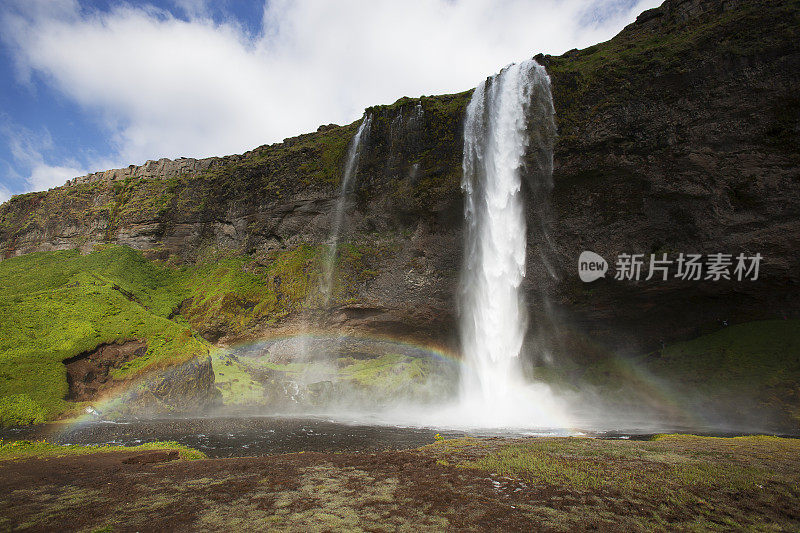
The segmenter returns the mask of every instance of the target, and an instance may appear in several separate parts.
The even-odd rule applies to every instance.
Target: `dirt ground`
[[[783,530],[800,531],[800,452],[799,442],[782,439],[743,440],[677,437],[645,442],[582,439],[461,439],[441,441],[421,449],[372,453],[300,453],[253,458],[182,460],[167,451],[126,451],[51,458],[34,458],[0,461],[0,531],[522,531]]]

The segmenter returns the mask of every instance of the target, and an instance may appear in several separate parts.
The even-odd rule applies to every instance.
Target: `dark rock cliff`
[[[531,221],[545,220],[551,242],[547,243],[535,223],[529,225],[529,274],[525,282],[534,322],[542,324],[545,306],[560,318],[559,339],[571,352],[593,357],[606,349],[640,351],[716,329],[724,323],[799,315],[800,223],[800,5],[798,1],[669,0],[659,8],[647,11],[613,40],[558,57],[536,56],[551,74],[559,130],[550,211],[542,218],[542,204],[529,201]],[[0,207],[0,257],[65,248],[90,249],[98,243],[118,243],[142,250],[151,258],[191,263],[204,249],[226,249],[266,260],[303,243],[321,243],[327,239],[347,147],[359,123],[334,126],[240,155],[210,160],[151,164],[145,169],[95,174],[50,191],[16,196]],[[367,109],[374,121],[365,142],[346,219],[344,239],[381,252],[373,255],[368,279],[350,288],[330,319],[338,325],[454,342],[455,295],[461,256],[462,198],[460,188],[463,114],[470,92],[403,100]],[[758,282],[624,282],[606,278],[586,285],[577,278],[577,259],[582,250],[594,250],[612,263],[619,253],[760,253],[765,257]],[[291,328],[297,316],[289,314],[277,326]],[[541,258],[553,265],[549,273]]]

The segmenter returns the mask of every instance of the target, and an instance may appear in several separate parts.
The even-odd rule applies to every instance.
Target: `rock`
[[[65,399],[72,401],[92,401],[98,399],[116,384],[109,374],[112,370],[120,368],[125,363],[145,354],[147,350],[147,343],[143,340],[132,340],[124,342],[108,344],[104,344],[89,352],[85,352],[71,358],[64,360],[67,374],[68,391]],[[89,409],[95,415],[95,410],[87,407],[87,413]]]
[[[202,413],[212,408],[219,402],[220,394],[215,385],[215,379],[210,356],[200,357],[144,376],[129,384],[123,394],[103,412],[104,416],[111,418],[150,416],[169,414]]]

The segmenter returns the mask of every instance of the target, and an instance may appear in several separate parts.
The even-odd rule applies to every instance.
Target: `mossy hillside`
[[[178,298],[158,269],[130,250],[114,248],[83,256],[74,251],[32,254],[0,263],[0,317],[0,401],[3,425],[34,422],[52,418],[75,407],[63,399],[67,392],[66,371],[62,361],[105,344],[143,338],[148,344],[147,353],[113,372],[117,380],[130,379],[149,371],[178,363],[208,353],[205,343],[195,338],[189,327],[166,318]]]
[[[39,422],[76,408],[63,399],[67,391],[64,360],[104,344],[144,338],[149,346],[146,354],[113,371],[113,379],[124,380],[208,353],[208,344],[195,333],[211,336],[240,335],[280,320],[302,309],[320,305],[319,282],[327,247],[301,244],[297,247],[260,258],[211,254],[195,264],[175,267],[146,259],[141,252],[125,247],[109,246],[87,255],[72,251],[34,253],[0,262],[0,420],[4,425]],[[377,272],[370,267],[384,245],[371,246],[345,243],[340,247],[334,301],[347,301]]]
[[[262,404],[267,396],[267,392],[261,382],[253,377],[250,371],[238,361],[231,358],[222,350],[216,350],[212,357],[212,363],[215,376],[215,384],[220,392],[223,405],[228,406],[234,405],[239,406],[257,405]]]
[[[235,256],[217,260],[200,260],[195,265],[183,268],[183,275],[188,302],[181,312],[195,329],[202,332],[214,328],[230,336],[243,336],[253,328],[276,324],[283,319],[307,309],[314,309],[324,305],[337,305],[355,300],[363,285],[378,275],[381,258],[393,249],[393,242],[358,243],[345,242],[340,244],[335,258],[333,288],[330,302],[325,302],[320,290],[325,264],[329,259],[329,248],[325,245],[302,243],[294,247],[257,256]]]
[[[383,398],[406,398],[411,397],[419,401],[429,400],[441,395],[449,389],[446,378],[433,360],[397,354],[385,354],[371,360],[359,360],[345,357],[340,360],[340,379],[354,387],[372,391]]]
[[[331,360],[304,362],[274,363],[265,358],[232,358],[221,351],[213,357],[215,375],[226,406],[243,406],[269,402],[273,397],[268,389],[275,385],[264,382],[264,375],[270,375],[272,380],[302,383],[312,376],[321,381],[330,381],[337,391],[335,400],[347,401],[359,398],[375,402],[369,406],[405,399],[421,402],[444,398],[452,391],[453,379],[438,361],[395,353],[376,354],[373,358],[359,359],[345,355]]]
[[[633,357],[625,357],[600,350],[595,358],[577,361],[560,360],[557,365],[536,367],[532,372],[539,378],[565,388],[578,387],[575,383],[587,383],[611,397],[622,392],[640,391],[646,395],[651,393],[653,384],[670,391],[669,396],[685,407],[696,409],[743,408],[780,413],[795,425],[800,425],[800,392],[797,385],[800,381],[800,319],[759,321],[733,325],[720,330],[688,341],[672,344],[654,352]]]
[[[755,398],[763,404],[783,411],[800,426],[800,319],[763,321],[734,325],[690,341],[674,344],[643,358],[642,363],[652,372],[681,385],[682,389],[696,391],[720,402],[742,398]]]

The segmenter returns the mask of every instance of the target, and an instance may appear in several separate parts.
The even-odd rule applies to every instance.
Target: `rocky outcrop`
[[[218,398],[210,356],[196,358],[168,368],[129,378],[115,379],[113,373],[127,363],[145,355],[147,351],[147,341],[138,339],[125,341],[100,345],[93,350],[79,354],[64,361],[67,375],[68,391],[64,399],[71,401],[90,402],[102,402],[107,405],[100,414],[104,416],[147,415],[193,412],[202,412],[213,406]]]
[[[199,159],[181,157],[175,160],[171,160],[167,158],[162,158],[157,161],[151,160],[140,166],[133,165],[120,169],[115,169],[92,173],[66,181],[66,186],[72,186],[80,184],[101,181],[116,181],[128,179],[167,179],[183,175],[190,176],[198,175],[210,169],[216,164],[220,164],[221,158],[211,158]]]
[[[111,375],[111,371],[119,368],[127,362],[144,355],[147,350],[147,343],[143,340],[132,340],[127,342],[104,344],[89,352],[85,352],[65,360],[64,364],[66,368],[68,389],[65,399],[72,401],[92,401],[100,399],[103,393],[108,392],[116,385]]]
[[[558,57],[536,56],[551,74],[559,133],[551,202],[529,201],[529,272],[525,285],[534,325],[558,316],[554,346],[582,357],[601,357],[610,350],[642,351],[739,321],[800,315],[800,241],[800,61],[798,1],[668,0],[661,7],[647,11],[613,40]],[[192,262],[208,248],[231,250],[268,261],[276,252],[327,239],[347,147],[359,123],[334,126],[237,156],[197,161],[160,162],[81,179],[51,191],[17,196],[0,207],[0,256],[113,243],[129,245],[157,258]],[[460,190],[463,111],[471,94],[400,99],[393,105],[368,108],[372,118],[349,203],[342,239],[378,249],[368,277],[353,288],[328,316],[332,326],[360,328],[454,342],[455,295],[461,258],[462,199]],[[758,282],[630,282],[605,279],[586,285],[577,278],[577,259],[582,250],[593,250],[612,262],[620,253],[761,253],[764,257]],[[291,315],[268,327],[292,327]],[[539,230],[540,221],[547,226],[549,239]]]
[[[150,374],[139,379],[116,401],[99,414],[114,418],[130,416],[147,416],[188,413],[202,413],[215,406],[219,398],[219,393],[215,386],[215,379],[210,356],[193,359]]]

